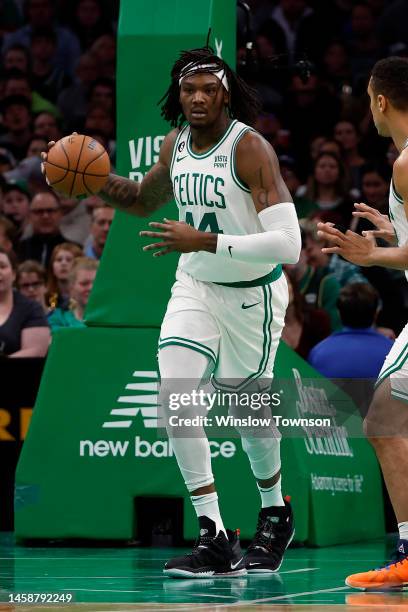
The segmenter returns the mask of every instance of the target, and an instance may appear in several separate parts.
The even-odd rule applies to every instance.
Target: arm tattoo
[[[115,175],[109,175],[108,181],[103,189],[99,194],[103,200],[113,207],[128,213],[144,217],[149,215],[162,206],[172,200],[173,194],[172,183],[167,169],[163,170],[158,168],[153,171],[146,176],[141,183]]]
[[[257,200],[258,204],[262,207],[262,210],[266,208],[271,205],[268,202],[268,193],[264,186],[262,167],[260,167],[259,170],[259,184],[261,188],[258,193],[257,196]]]
[[[105,202],[114,207],[126,212],[133,212],[137,214],[136,210],[132,211],[131,208],[136,206],[137,198],[140,191],[140,184],[136,182],[120,176],[112,175],[111,173],[103,189],[99,194]]]

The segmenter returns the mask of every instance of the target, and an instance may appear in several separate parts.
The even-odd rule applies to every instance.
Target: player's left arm
[[[257,132],[250,131],[243,136],[237,146],[235,164],[237,173],[241,181],[247,185],[250,190],[255,208],[263,231],[253,234],[242,236],[219,234],[215,254],[240,261],[255,263],[297,263],[300,255],[301,245],[300,229],[296,212],[290,193],[281,175],[277,156],[271,145]]]
[[[143,250],[155,250],[154,256],[164,255],[173,251],[183,252],[200,251],[210,252],[220,257],[253,263],[296,263],[299,258],[301,246],[300,230],[295,208],[288,190],[281,176],[277,157],[271,146],[257,132],[249,132],[242,137],[237,146],[235,163],[239,179],[248,185],[263,231],[247,235],[228,235],[199,231],[182,222],[164,219],[164,223],[151,222],[150,226],[160,231],[142,231],[141,235],[154,238],[160,238],[160,241],[146,246]]]
[[[365,267],[378,266],[401,270],[408,270],[408,243],[395,247],[378,247],[373,232],[367,231],[363,237],[349,230],[344,234],[329,223],[318,223],[319,236],[331,245],[321,250],[326,253],[336,253],[352,263]],[[400,156],[394,164],[393,171],[393,177],[396,189],[403,199],[405,212],[408,221],[408,153]]]

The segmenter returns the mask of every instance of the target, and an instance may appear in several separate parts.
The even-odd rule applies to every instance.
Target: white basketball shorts
[[[391,386],[391,395],[397,399],[408,403],[408,323],[403,329],[396,339],[384,362],[376,383],[376,388],[385,378],[389,377]]]
[[[204,354],[213,362],[213,371],[212,382],[214,387],[224,390],[240,390],[258,378],[272,379],[274,361],[282,330],[288,301],[288,291],[286,279],[280,266],[262,279],[257,279],[258,286],[247,286],[252,283],[235,283],[227,286],[198,280],[185,272],[177,269],[176,278],[161,328],[159,343],[159,350],[170,345],[180,345]],[[180,379],[185,374],[181,372]]]

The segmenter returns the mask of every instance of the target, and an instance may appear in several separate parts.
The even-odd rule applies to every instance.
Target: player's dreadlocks
[[[201,71],[195,68],[199,65],[213,65],[200,72],[216,72],[223,70],[228,82],[229,94],[228,112],[231,117],[253,126],[261,107],[261,103],[256,91],[242,80],[222,59],[217,56],[212,48],[208,47],[199,48],[181,52],[179,59],[174,63],[171,73],[171,83],[167,91],[159,103],[163,103],[161,107],[161,116],[174,127],[180,126],[185,119],[179,100],[180,91],[179,78]]]

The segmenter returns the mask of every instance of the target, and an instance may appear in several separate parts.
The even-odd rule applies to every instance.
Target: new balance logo
[[[158,426],[158,415],[157,411],[158,407],[158,371],[135,371],[132,376],[136,378],[143,379],[143,382],[132,382],[126,385],[125,390],[130,391],[136,391],[136,394],[126,395],[119,396],[116,401],[120,405],[125,405],[134,404],[130,407],[113,408],[109,414],[113,417],[121,416],[130,417],[135,417],[138,413],[142,414],[145,428],[154,428]],[[130,428],[134,419],[128,419],[126,420],[110,420],[103,423],[103,428]],[[153,382],[148,382],[150,378]]]

